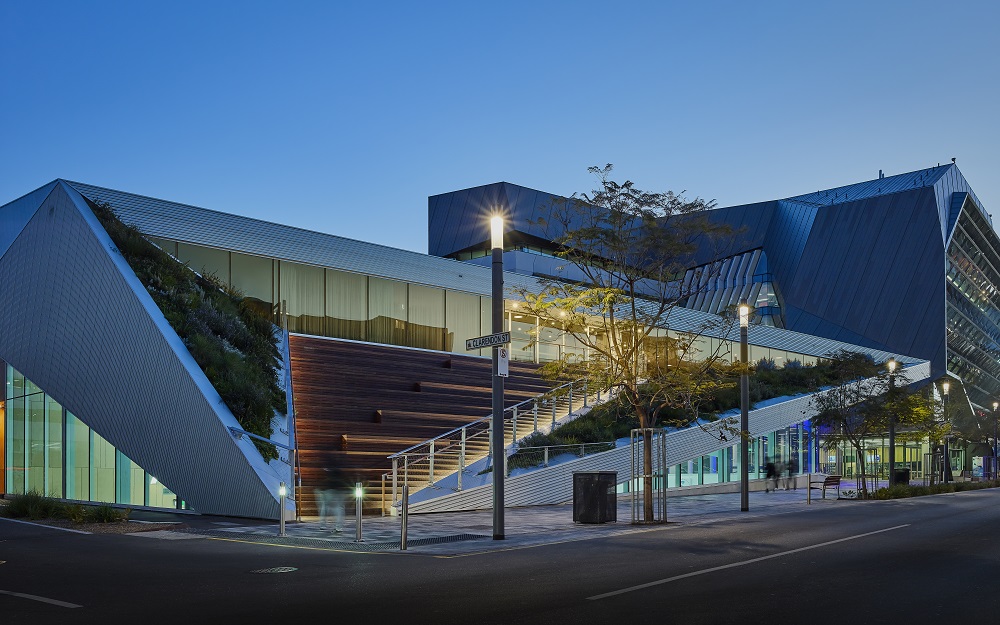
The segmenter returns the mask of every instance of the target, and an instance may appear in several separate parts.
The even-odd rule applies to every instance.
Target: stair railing
[[[424,486],[447,488],[457,491],[463,490],[463,476],[468,474],[468,467],[485,457],[491,458],[481,473],[492,470],[495,460],[490,435],[492,420],[489,415],[388,456],[393,469],[382,476],[383,492],[383,515],[400,500],[403,484],[407,484],[411,493]],[[561,418],[589,405],[594,400],[600,401],[601,392],[591,393],[585,378],[560,385],[537,396],[517,403],[504,409],[504,441],[510,441],[502,452],[505,468],[507,456],[516,448],[517,441],[536,432],[549,432]],[[386,500],[387,481],[391,483],[391,499]]]

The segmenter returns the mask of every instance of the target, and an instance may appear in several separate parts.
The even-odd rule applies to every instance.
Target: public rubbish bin
[[[573,472],[573,521],[580,523],[594,523],[617,522],[617,499],[616,492],[617,472]]]
[[[895,468],[894,471],[894,484],[909,484],[910,480],[911,470],[910,468]]]

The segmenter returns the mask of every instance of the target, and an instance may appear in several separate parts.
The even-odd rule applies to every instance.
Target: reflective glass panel
[[[90,432],[89,427],[67,411],[66,416],[66,499],[86,501],[90,499],[90,473],[89,469],[90,445]]]
[[[406,340],[407,301],[407,283],[370,277],[369,281],[368,332],[368,340],[372,342],[396,345],[404,345]]]
[[[490,333],[481,331],[480,296],[454,291],[448,291],[446,295],[446,325],[447,329],[445,349],[453,352],[480,355],[481,350],[477,349],[470,352],[465,351],[465,340],[478,337]]]
[[[191,269],[203,275],[214,274],[222,283],[230,283],[230,256],[228,251],[182,243],[178,243],[177,258],[188,265]]]
[[[64,497],[63,490],[63,410],[61,405],[50,398],[46,397],[46,421],[45,425],[46,433],[45,460],[46,469],[45,474],[45,493],[50,496],[60,498]]]
[[[445,291],[441,289],[410,284],[409,291],[408,337],[407,342],[408,346],[436,350],[445,350]]]
[[[116,498],[115,476],[115,448],[98,434],[91,429],[91,462],[90,466],[91,500],[102,502],[114,503]]]
[[[368,316],[367,311],[368,298],[367,291],[367,276],[337,271],[327,269],[326,274],[326,315],[325,336],[357,340],[367,340],[366,329]]]
[[[287,262],[280,262],[280,300],[286,301],[289,331],[322,336],[325,317],[325,269]]]
[[[273,285],[272,267],[273,263],[271,259],[232,252],[231,257],[231,270],[232,274],[230,284],[237,289],[256,307],[268,318],[272,318],[274,292]]]

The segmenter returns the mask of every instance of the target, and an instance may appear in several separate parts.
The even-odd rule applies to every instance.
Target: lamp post
[[[993,466],[993,479],[998,479],[997,452],[997,432],[998,410],[1000,407],[1000,403],[997,402],[993,402],[994,430],[993,457],[994,457]]]
[[[942,483],[949,483],[948,477],[950,466],[948,438],[950,434],[946,433],[944,436],[942,468]],[[947,410],[949,397],[950,383],[946,381],[942,383],[943,397],[943,415],[946,425],[948,425],[948,415]]]
[[[889,471],[888,480],[889,486],[894,486],[896,481],[895,474],[895,414],[890,405],[889,420],[889,442],[888,457]],[[894,374],[897,364],[894,359],[890,359],[887,363],[889,375],[889,398],[892,402],[894,390]]]
[[[286,537],[285,522],[285,510],[287,491],[285,482],[281,482],[279,485],[279,537]]]
[[[748,411],[749,407],[749,378],[746,368],[748,364],[748,328],[750,309],[746,301],[742,301],[739,306],[740,336],[740,355],[744,368],[740,381],[741,389],[741,447],[740,451],[741,503],[741,512],[749,511],[749,444],[750,440]]]
[[[504,403],[504,385],[503,378],[499,376],[499,347],[495,345],[492,349],[492,400],[491,429],[493,456],[492,484],[493,488],[493,540],[504,540],[504,496],[505,460],[503,415]],[[503,218],[495,215],[491,220],[492,272],[492,333],[503,333]]]

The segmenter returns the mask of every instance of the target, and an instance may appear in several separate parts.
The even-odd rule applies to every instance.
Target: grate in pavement
[[[299,546],[327,548],[339,548],[352,551],[374,552],[383,551],[394,551],[399,549],[399,541],[359,542],[287,536],[282,538],[274,535],[267,535],[220,530],[200,529],[189,528],[177,531],[211,537],[226,538],[264,544]],[[411,539],[407,541],[408,547],[414,547],[455,542],[486,539],[490,536],[474,534],[455,534],[418,539]]]
[[[252,573],[259,574],[284,573],[293,572],[299,569],[295,567],[272,567],[268,568],[249,571]]]

